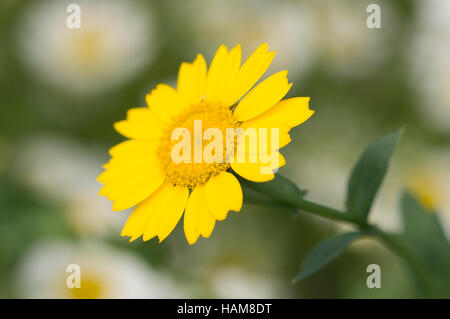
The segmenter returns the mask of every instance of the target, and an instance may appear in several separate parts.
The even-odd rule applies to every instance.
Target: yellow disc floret
[[[226,140],[227,128],[236,128],[238,124],[234,117],[231,109],[220,104],[207,102],[201,102],[200,104],[190,106],[174,118],[162,136],[157,152],[160,159],[161,166],[167,181],[177,186],[184,186],[192,189],[199,185],[206,183],[212,177],[229,168],[226,158]],[[200,162],[194,161],[194,134],[194,125],[195,121],[201,121],[201,138],[203,138],[203,133],[210,128],[218,129],[221,133],[223,140],[221,144],[224,148],[221,150],[215,150],[219,152],[218,156],[224,160],[212,162],[207,162],[203,156]],[[191,140],[191,152],[190,160],[177,163],[172,159],[172,150],[175,144],[179,143],[179,140],[171,140],[172,132],[178,128],[182,128],[189,131]],[[202,153],[207,143],[203,143],[202,148]]]

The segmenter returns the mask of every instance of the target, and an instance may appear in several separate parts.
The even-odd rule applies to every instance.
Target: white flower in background
[[[399,232],[402,228],[402,222],[400,200],[403,191],[408,190],[416,196],[425,208],[431,211],[436,211],[439,216],[445,231],[450,239],[450,152],[439,151],[427,152],[416,150],[417,157],[413,162],[405,156],[394,158],[382,184],[374,200],[369,217],[369,221],[390,232]],[[333,156],[324,154],[323,148],[319,154],[308,151],[308,156],[302,156],[302,164],[289,173],[299,186],[307,188],[308,192],[305,198],[345,211],[345,201],[347,190],[347,183],[354,163],[350,160],[340,157],[334,152]],[[348,228],[343,224],[338,224],[321,219],[319,219],[333,226]]]
[[[376,198],[374,209],[370,216],[370,221],[389,231],[400,231],[402,227],[400,200],[401,194],[405,191],[411,192],[421,203],[424,208],[431,213],[437,213],[448,238],[450,237],[450,151],[436,150],[417,150],[413,153],[418,154],[415,159],[410,158],[408,163],[406,158],[399,159],[398,164],[403,163],[402,167],[391,167],[379,193]]]
[[[299,150],[298,157],[302,159],[300,165],[288,173],[298,185],[308,190],[306,195],[306,199],[325,204],[328,206],[344,211],[346,210],[347,184],[353,167],[357,159],[349,159],[345,154],[339,153],[339,150],[346,149],[350,146],[339,143],[328,150],[328,155],[324,153],[325,149],[320,149],[318,153],[308,150],[307,154],[303,154],[306,150]],[[401,193],[401,180],[395,172],[397,171],[397,160],[391,166],[381,188],[374,201],[370,215],[370,221],[389,231],[399,231],[401,228],[401,220],[398,205],[398,200]],[[352,229],[346,224],[332,222],[322,218],[318,218],[319,221],[325,223],[331,227],[337,227],[344,230]]]
[[[259,299],[280,298],[280,287],[277,286],[274,279],[270,279],[265,276],[247,271],[241,267],[237,266],[225,266],[215,270],[211,279],[211,287],[215,298],[248,299]]]
[[[17,268],[15,280],[15,288],[23,298],[71,298],[84,299],[93,298],[97,299],[118,298],[174,298],[179,297],[178,288],[164,275],[157,272],[137,256],[102,244],[91,242],[85,242],[77,244],[60,242],[42,242],[34,246],[24,255]],[[81,288],[67,288],[67,278],[71,275],[66,269],[71,264],[80,265],[81,275]]]
[[[437,213],[443,226],[445,232],[450,241],[450,151],[437,150],[429,152],[426,157],[415,166],[407,170],[404,178],[408,190],[412,192],[415,197],[419,200],[425,209],[431,213]]]
[[[367,14],[366,9],[371,2],[337,1],[322,0],[310,1],[259,1],[255,0],[245,1],[234,0],[224,1],[207,1],[195,0],[190,2],[187,7],[176,2],[175,7],[182,11],[190,21],[194,29],[196,40],[207,50],[211,50],[223,42],[230,46],[240,43],[245,47],[252,49],[262,42],[268,42],[270,48],[278,51],[273,65],[276,69],[289,67],[290,74],[295,77],[299,77],[312,66],[315,58],[321,58],[320,63],[325,63],[325,69],[332,72],[350,76],[370,72],[384,57],[387,51],[385,40],[390,29],[370,30],[366,25]],[[382,22],[392,27],[391,10],[383,1],[382,6]]]
[[[404,179],[402,173],[403,168],[392,164],[397,164],[394,158],[394,163],[391,163],[388,171],[383,182],[378,191],[373,203],[372,210],[369,216],[369,222],[378,226],[384,230],[391,232],[401,232],[403,222],[402,220],[400,202],[402,193],[407,187],[406,181]],[[401,159],[397,162],[401,162]]]
[[[271,69],[276,70],[289,67],[289,73],[291,77],[300,77],[309,67],[312,56],[311,47],[311,25],[310,20],[301,4],[295,4],[278,1],[271,2],[254,0],[246,1],[235,0],[219,1],[210,1],[194,0],[182,4],[178,1],[172,2],[174,8],[186,16],[194,30],[195,41],[202,47],[201,51],[207,51],[212,55],[216,47],[223,43],[230,47],[240,43],[244,49],[243,56],[248,56],[260,43],[267,42],[271,50],[277,50],[277,55],[268,71],[269,75]]]
[[[331,160],[329,156],[322,156],[309,153],[308,156],[304,156],[302,159],[301,165],[289,174],[296,180],[299,186],[308,189],[307,199],[327,204],[328,205],[337,209],[345,209],[345,194],[346,184],[348,177],[348,171],[344,165],[339,164],[337,160]]]
[[[450,1],[444,0],[428,0],[416,2],[418,6],[417,11],[418,15],[417,24],[414,30],[411,34],[413,35],[411,45],[407,50],[410,55],[411,75],[412,85],[420,91],[421,95],[421,100],[415,103],[425,120],[428,120],[429,126],[445,133],[450,133],[450,40]]]
[[[16,175],[23,183],[28,184],[35,193],[42,198],[62,204],[68,221],[81,235],[106,235],[111,232],[119,231],[128,214],[112,212],[110,201],[98,195],[101,185],[96,181],[96,177],[102,170],[103,157],[96,155],[101,153],[82,145],[75,141],[54,136],[35,136],[18,145],[17,155],[19,159],[15,164]]]
[[[69,91],[73,91],[77,93],[88,93],[121,84],[130,78],[141,68],[152,59],[158,49],[155,39],[153,20],[149,7],[141,2],[121,0],[102,0],[90,1],[86,0],[68,1],[48,0],[31,5],[23,18],[19,31],[20,54],[24,60],[35,72],[37,77]],[[78,4],[81,9],[81,28],[67,28],[66,19],[71,14],[66,12],[68,5],[73,3]]]
[[[366,20],[369,15],[366,11],[367,6],[374,1],[347,1],[319,0],[308,2],[311,17],[313,18],[313,24],[312,28],[315,50],[315,55],[322,58],[321,63],[325,65],[324,69],[332,73],[336,73],[343,76],[356,76],[370,72],[385,56],[389,48],[386,47],[386,38],[393,27],[392,10],[384,1],[377,1],[381,8],[381,29],[369,29],[366,24]]]

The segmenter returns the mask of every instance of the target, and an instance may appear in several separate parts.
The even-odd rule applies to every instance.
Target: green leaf
[[[377,140],[367,147],[359,159],[353,170],[348,184],[347,195],[347,209],[349,213],[358,217],[361,221],[365,222],[369,214],[373,201],[386,173],[392,154],[399,139],[402,134],[402,130],[398,130]]]
[[[259,183],[251,182],[242,178],[238,177],[242,185],[251,190],[249,193],[251,194],[255,192],[264,195],[269,198],[281,202],[289,202],[289,198],[300,198],[305,196],[306,192],[305,190],[301,190],[295,183],[279,174],[276,174],[274,179],[271,181],[263,183]]]
[[[340,255],[355,239],[359,238],[363,234],[360,232],[350,232],[326,240],[321,243],[315,247],[313,249],[308,255],[305,260],[298,275],[294,278],[294,282],[304,279],[314,274]]]
[[[419,236],[422,234],[433,237],[436,240],[443,242],[447,242],[445,234],[441,226],[438,216],[435,212],[427,212],[416,198],[414,198],[410,193],[406,192],[402,194],[401,203],[404,228],[405,233],[414,236]]]
[[[415,198],[410,193],[403,193],[401,200],[402,214],[404,229],[403,233],[399,237],[411,253],[416,256],[425,267],[432,278],[434,285],[439,287],[446,297],[450,297],[450,243],[446,237],[437,214],[433,212],[427,212]]]

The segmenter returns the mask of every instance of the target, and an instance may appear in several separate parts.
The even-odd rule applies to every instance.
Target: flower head
[[[141,1],[111,0],[79,0],[75,2],[80,8],[81,28],[67,28],[67,19],[71,16],[66,10],[73,1],[49,0],[45,1],[35,1],[25,13],[18,30],[19,55],[36,75],[38,79],[63,90],[77,95],[98,93],[120,85],[131,79],[155,57],[159,47],[155,34],[155,25],[151,7]]]
[[[17,266],[17,270],[12,282],[14,288],[26,298],[78,299],[157,298],[174,298],[185,297],[186,291],[184,291],[164,273],[160,272],[153,268],[140,257],[132,253],[108,246],[96,241],[82,241],[77,243],[62,241],[41,241],[34,244],[25,251]],[[79,287],[75,286],[77,280],[78,276]]]
[[[146,98],[149,107],[129,109],[127,119],[115,124],[116,131],[131,139],[110,149],[111,159],[98,179],[104,186],[99,193],[114,201],[113,210],[123,210],[137,205],[122,231],[122,236],[130,236],[132,241],[142,235],[145,241],[157,236],[161,242],[170,234],[184,213],[184,231],[189,244],[195,243],[200,235],[207,238],[211,234],[217,220],[224,220],[229,211],[240,211],[243,199],[241,186],[231,170],[246,179],[256,182],[265,182],[274,178],[274,172],[286,162],[278,150],[290,142],[289,130],[307,120],[314,112],[308,108],[309,98],[292,98],[281,101],[292,85],[287,81],[287,71],[278,72],[253,87],[269,66],[275,53],[269,52],[267,44],[263,44],[241,65],[241,49],[239,45],[229,51],[224,45],[219,47],[208,70],[204,58],[200,53],[193,63],[182,63],[178,76],[177,90],[165,84],[158,85]]]

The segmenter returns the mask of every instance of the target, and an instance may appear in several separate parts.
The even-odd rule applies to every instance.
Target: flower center
[[[74,61],[78,62],[80,67],[92,67],[98,65],[101,59],[104,49],[104,43],[100,30],[88,30],[80,33],[77,37],[74,42],[76,46],[73,49],[74,57]]]
[[[104,288],[103,285],[98,278],[84,275],[84,277],[81,282],[80,288],[71,288],[70,290],[71,294],[70,294],[72,298],[77,299],[97,299],[102,296],[102,292]]]
[[[438,210],[440,203],[440,199],[444,197],[441,194],[440,189],[436,186],[436,182],[434,182],[430,176],[417,176],[409,181],[409,188],[426,210],[430,211],[434,211]]]
[[[230,143],[226,137],[227,133],[227,128],[233,129],[238,127],[238,122],[234,119],[233,114],[230,108],[217,103],[201,102],[200,104],[190,106],[180,114],[174,118],[171,124],[162,136],[157,152],[161,160],[160,162],[167,181],[179,186],[184,186],[192,189],[199,185],[206,183],[210,178],[229,168],[226,157],[227,141]],[[205,134],[205,131],[213,131],[219,133],[214,135]],[[182,137],[172,133],[177,132],[183,132]],[[210,143],[220,145],[220,147],[210,147]],[[184,159],[180,161],[173,157],[180,156]],[[215,160],[213,162],[210,155],[214,156]],[[185,143],[180,145],[183,139]],[[208,147],[208,153],[204,150]],[[181,145],[185,147],[176,147]]]

